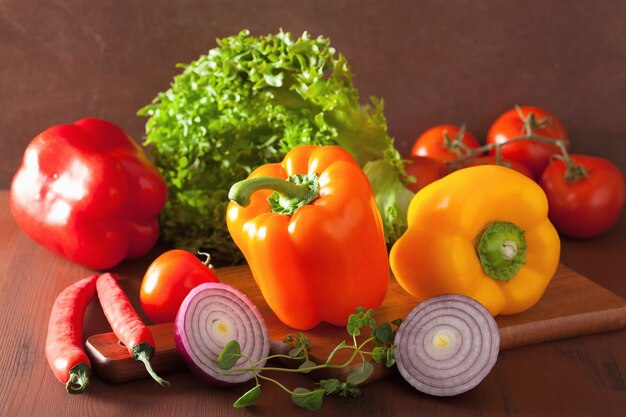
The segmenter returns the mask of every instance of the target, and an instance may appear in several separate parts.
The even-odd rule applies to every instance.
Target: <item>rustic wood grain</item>
[[[68,285],[92,272],[51,254],[32,243],[15,225],[8,212],[7,191],[0,193],[0,350],[0,417],[113,415],[119,417],[156,416],[301,416],[306,413],[292,405],[288,397],[274,385],[265,382],[259,404],[248,410],[232,409],[232,403],[252,385],[229,389],[211,389],[185,370],[164,374],[171,383],[169,390],[162,388],[148,378],[119,384],[107,383],[96,375],[87,393],[71,397],[52,375],[44,356],[45,335],[49,313],[56,295]],[[479,386],[467,393],[453,398],[433,398],[415,391],[395,373],[385,380],[365,386],[360,398],[327,397],[321,411],[314,414],[323,416],[372,415],[386,417],[411,415],[444,417],[473,416],[589,416],[622,417],[626,408],[626,388],[624,382],[626,371],[626,331],[622,330],[508,349],[502,352],[493,370]],[[622,215],[615,229],[600,238],[588,241],[563,240],[562,259],[568,266],[621,297],[626,297],[626,265],[622,262],[626,243],[626,216]],[[136,306],[141,277],[149,264],[164,248],[158,248],[144,258],[122,264],[113,271],[120,274],[122,286]],[[85,324],[85,337],[110,331],[98,304],[94,302],[88,309]],[[290,388],[301,386],[313,388],[312,382],[304,376],[269,373]]]

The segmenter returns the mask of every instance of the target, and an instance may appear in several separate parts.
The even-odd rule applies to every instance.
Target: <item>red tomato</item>
[[[411,150],[411,155],[420,156],[424,156],[444,162],[457,159],[457,153],[451,148],[451,144],[444,138],[454,139],[459,136],[460,128],[453,125],[440,125],[431,128],[418,137]],[[465,130],[460,140],[462,144],[472,149],[478,148],[479,144],[475,137]]]
[[[602,158],[580,155],[571,155],[575,165],[581,165],[586,171],[587,175],[575,181],[567,181],[565,177],[567,168],[562,160],[556,159],[545,169],[539,183],[545,192],[549,202],[549,217],[558,231],[565,235],[577,238],[590,238],[601,234],[606,231],[617,221],[624,205],[625,193],[624,177],[618,168],[608,160]]]
[[[554,145],[533,140],[524,140],[501,146],[501,155],[509,160],[521,163],[529,169],[534,178],[538,180],[542,172],[549,163],[551,154],[561,154],[560,148]],[[532,117],[530,123],[534,134],[552,139],[568,141],[568,135],[560,120],[547,111],[537,107],[525,106],[520,108],[525,120]],[[515,138],[526,135],[525,123],[516,109],[511,109],[503,114],[493,123],[488,132],[487,143],[496,143],[501,144],[506,143]]]
[[[145,315],[154,323],[161,323],[173,321],[182,302],[191,289],[202,283],[209,282],[219,282],[212,269],[200,261],[193,253],[182,250],[171,250],[164,253],[154,260],[146,272],[142,282],[140,294],[140,302]]]
[[[530,171],[523,164],[513,161],[508,160],[504,158],[501,158],[501,165],[505,166],[517,171],[531,179],[534,179]],[[488,155],[486,156],[472,159],[464,164],[467,167],[483,165],[496,165],[496,155]]]
[[[415,193],[427,185],[446,175],[450,171],[445,164],[434,159],[426,157],[413,155],[408,158],[410,162],[404,167],[407,174],[414,177],[417,181],[413,182],[407,183],[407,188]]]

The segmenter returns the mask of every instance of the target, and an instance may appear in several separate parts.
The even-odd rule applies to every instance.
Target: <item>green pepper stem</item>
[[[69,378],[66,384],[66,389],[68,393],[73,394],[79,394],[85,391],[88,387],[90,382],[89,377],[91,371],[89,366],[84,362],[82,362],[72,367],[70,371]]]
[[[251,197],[256,191],[263,190],[271,190],[276,191],[268,199],[270,205],[271,211],[275,213],[291,215],[295,212],[297,208],[309,203],[319,197],[319,190],[318,177],[315,173],[311,175],[297,174],[291,176],[286,180],[274,177],[260,177],[252,178],[237,182],[231,188],[228,195],[229,199],[234,202],[243,207],[247,207],[250,203]]]
[[[151,366],[150,360],[154,354],[154,348],[150,344],[146,343],[141,343],[133,348],[133,358],[138,361],[140,361],[145,365],[146,369],[150,375],[159,385],[164,386],[170,386],[170,382],[158,376]]]
[[[229,199],[244,207],[249,205],[252,194],[258,190],[267,189],[275,191],[289,198],[300,199],[304,199],[308,193],[306,187],[300,186],[286,180],[274,177],[258,177],[236,182],[231,188],[228,195]]]

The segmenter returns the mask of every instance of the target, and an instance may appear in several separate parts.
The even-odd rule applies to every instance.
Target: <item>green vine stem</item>
[[[523,127],[522,132],[525,135],[530,135],[536,129],[543,129],[547,128],[551,126],[552,119],[548,116],[544,116],[543,118],[537,119],[533,112],[529,112],[528,115],[524,115],[523,111],[519,105],[515,105],[514,107],[520,119],[523,123]]]
[[[302,368],[265,367],[258,367],[258,364],[266,360],[282,358],[284,359],[299,360],[305,359],[304,357],[292,356],[280,354],[271,355],[264,359],[255,363],[250,367],[239,367],[235,369],[222,371],[222,373],[226,374],[234,372],[255,372],[275,371],[297,373],[306,373],[318,370],[334,368],[335,369],[341,369],[351,365],[357,355],[360,355],[363,360],[365,360],[364,355],[372,355],[372,352],[363,351],[363,348],[369,343],[373,342],[375,338],[371,337],[357,345],[346,345],[339,348],[339,350],[344,349],[352,349],[353,352],[349,358],[344,362],[340,364],[331,364],[328,359],[325,363],[313,366]]]
[[[459,155],[457,159],[444,162],[453,169],[458,169],[464,165],[464,162],[477,158],[490,151],[494,150],[495,154],[496,164],[502,165],[501,147],[517,142],[531,140],[556,146],[560,149],[560,154],[553,155],[553,157],[560,159],[565,163],[567,167],[565,175],[565,180],[569,182],[577,181],[587,176],[587,173],[584,167],[576,164],[571,158],[567,149],[567,141],[558,139],[554,139],[546,137],[533,133],[529,123],[524,129],[530,129],[530,133],[514,138],[504,143],[490,143],[477,148],[467,148],[465,155]],[[541,118],[539,122],[533,122],[534,124],[541,123]],[[456,137],[453,142],[458,140]]]
[[[449,138],[447,130],[442,131],[443,141],[444,147],[454,152],[457,156],[459,158],[464,156],[471,152],[472,148],[466,145],[462,140],[465,134],[466,126],[462,125],[454,138]]]
[[[520,136],[512,139],[504,143],[490,143],[477,148],[471,148],[467,154],[451,161],[447,161],[445,164],[452,165],[481,156],[486,152],[493,150],[495,150],[497,156],[500,151],[500,148],[504,146],[508,146],[509,144],[521,141],[532,140],[553,145],[558,146],[563,155],[564,162],[568,164],[573,163],[567,150],[567,142],[563,140],[554,139],[538,135],[533,133],[528,135]]]
[[[531,140],[556,146],[560,149],[560,154],[556,154],[551,157],[560,159],[566,164],[565,181],[570,182],[577,181],[588,176],[588,174],[583,166],[575,163],[571,158],[567,149],[567,141],[563,140],[550,138],[536,134],[534,130],[548,128],[551,124],[551,118],[548,116],[537,119],[534,113],[531,112],[525,115],[520,107],[516,105],[515,109],[523,123],[522,131],[522,135],[511,139],[503,143],[490,143],[477,148],[471,148],[462,143],[462,137],[465,131],[465,125],[461,126],[459,133],[456,137],[451,139],[444,130],[443,135],[444,145],[449,149],[453,150],[457,155],[457,159],[450,161],[446,161],[445,164],[454,170],[463,167],[466,161],[475,159],[490,151],[494,151],[497,165],[503,165],[501,148],[516,142]]]
[[[288,394],[291,395],[301,395],[291,390],[277,380],[273,378],[268,377],[261,374],[256,374],[257,378],[265,380],[273,383],[279,387]]]

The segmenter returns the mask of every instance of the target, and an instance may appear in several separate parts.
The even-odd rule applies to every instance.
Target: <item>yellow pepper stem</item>
[[[304,174],[295,174],[284,180],[280,178],[272,177],[259,177],[247,179],[236,183],[231,187],[228,198],[241,206],[245,207],[249,205],[252,194],[257,191],[262,189],[275,191],[268,199],[271,211],[279,214],[292,215],[298,208],[311,202],[319,196],[319,183],[317,174],[306,175]]]
[[[475,245],[477,254],[480,260],[482,268],[486,275],[498,280],[504,281],[508,281],[515,276],[520,269],[525,263],[525,254],[527,246],[524,232],[521,228],[514,224],[509,222],[494,222],[487,225],[476,239]]]

